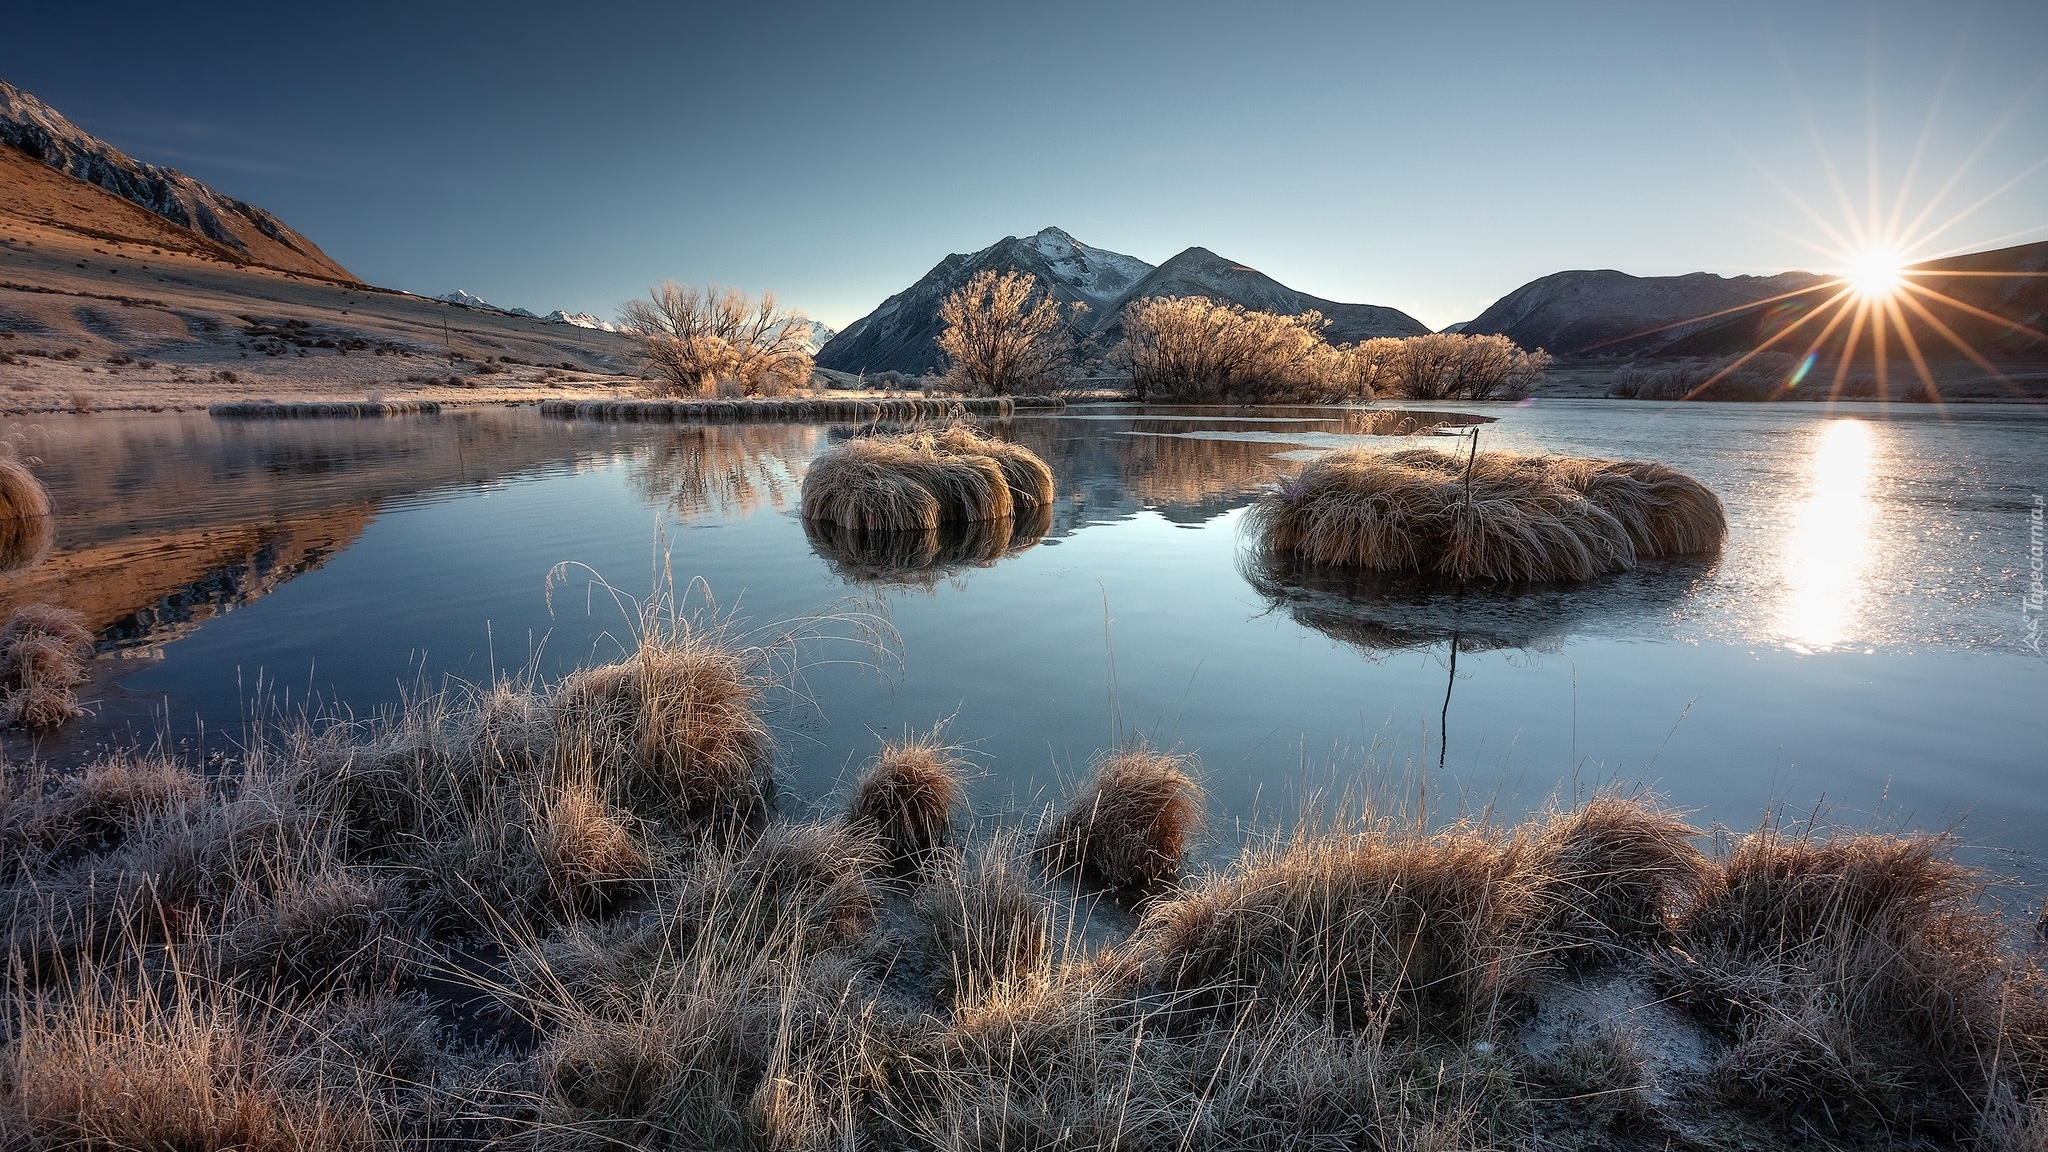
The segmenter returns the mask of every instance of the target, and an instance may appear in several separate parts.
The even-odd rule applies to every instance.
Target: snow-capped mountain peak
[[[1134,257],[1088,246],[1058,227],[1046,227],[1025,242],[1042,257],[1060,280],[1094,306],[1099,307],[1114,300],[1152,270],[1152,266]]]

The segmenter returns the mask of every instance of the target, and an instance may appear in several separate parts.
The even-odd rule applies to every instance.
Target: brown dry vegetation
[[[1193,841],[1205,825],[1205,794],[1195,777],[1193,756],[1161,752],[1139,744],[1100,759],[1092,780],[1079,790],[1041,836],[1039,850],[1057,871],[1083,873],[1116,889],[1138,889],[1177,876]]]
[[[772,293],[754,299],[735,289],[710,286],[699,288],[666,281],[650,289],[648,299],[628,302],[620,315],[623,323],[637,341],[643,358],[657,376],[656,395],[702,396],[717,391],[720,396],[773,396],[808,385],[813,369],[800,314],[779,307]]]
[[[1641,797],[1609,795],[1514,826],[1363,818],[1310,825],[1171,887],[1156,887],[1133,934],[1078,929],[1077,893],[1010,829],[957,846],[958,763],[935,734],[883,747],[843,818],[770,821],[764,705],[771,664],[727,629],[651,626],[634,658],[544,684],[425,696],[376,721],[290,724],[237,763],[205,775],[169,756],[116,754],[71,777],[10,765],[1,794],[0,1144],[24,1148],[375,1149],[494,1148],[1434,1148],[1872,1145],[2029,1148],[2048,1123],[2048,982],[1947,838],[1763,829],[1708,858],[1693,827]],[[1699,1073],[1645,1088],[1657,1036],[1604,1034],[1540,1055],[1521,1041],[1533,1010],[1589,971],[1654,981],[1701,1043]],[[1193,783],[1173,758],[1128,750],[1105,760],[1084,820],[1090,847],[1113,831],[1147,879],[1192,821]],[[889,875],[887,862],[928,853],[932,867]]]
[[[0,718],[7,724],[36,729],[51,729],[84,714],[74,690],[87,680],[86,668],[92,653],[92,635],[79,612],[47,604],[30,604],[15,611],[0,629]]]
[[[1000,396],[1027,393],[1058,393],[1072,374],[1073,342],[1069,319],[1086,308],[1077,302],[1072,313],[1066,313],[1029,273],[982,271],[943,302],[938,316],[943,326],[937,341],[946,361],[940,384],[948,390],[978,396]]]
[[[1513,582],[1581,581],[1632,568],[1641,560],[1717,552],[1726,536],[1726,515],[1718,497],[1699,482],[1659,463],[1521,455],[1499,451],[1479,452],[1469,460],[1425,448],[1384,454],[1360,450],[1334,452],[1312,463],[1255,506],[1250,519],[1265,554],[1321,565],[1456,579]]]
[[[962,425],[935,432],[925,431],[858,438],[818,456],[810,465],[802,484],[802,515],[805,520],[826,521],[854,531],[925,532],[950,522],[999,520],[1052,503],[1054,483],[1050,469],[1028,449],[989,437]]]
[[[1380,338],[1334,347],[1324,339],[1325,318],[1313,311],[1292,317],[1197,297],[1161,297],[1130,304],[1124,315],[1125,338],[1113,352],[1112,360],[1130,372],[1136,398],[1192,403],[1339,403],[1372,401],[1377,397],[1492,399],[1526,395],[1545,372],[1550,359],[1543,351],[1525,352],[1503,336],[1471,336],[1443,333],[1403,338]]]

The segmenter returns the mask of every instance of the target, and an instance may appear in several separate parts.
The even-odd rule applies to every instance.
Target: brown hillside
[[[251,265],[352,284],[360,282],[349,272],[301,237],[304,252],[269,238],[251,224],[244,239],[246,251],[239,251],[172,222],[92,184],[73,178],[14,148],[0,144],[0,215],[98,240],[138,243],[235,265]]]

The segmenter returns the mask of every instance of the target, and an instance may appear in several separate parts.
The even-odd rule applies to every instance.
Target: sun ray
[[[1586,350],[1590,351],[1676,328],[1750,311],[1787,300],[1820,292],[1837,285],[1841,281],[1828,281],[1823,283],[1732,307],[1702,314],[1586,346]]]
[[[1970,21],[1965,18],[1952,46],[1948,62],[1931,100],[1927,117],[1917,138],[1886,226],[1887,234],[1894,237],[1903,236],[1901,225],[1915,183],[1934,135],[1940,111],[1959,67]]]
[[[2048,334],[2026,326],[1923,285],[1907,282],[1903,286],[1910,291],[1936,299],[1951,307],[2041,340],[2048,341]]]
[[[2048,156],[2043,158],[1981,198],[1940,226],[1918,237],[1916,243],[1925,244],[1962,221],[2028,177],[2048,166]]]
[[[1883,303],[1887,317],[1895,329],[1911,363],[1925,388],[1927,399],[1938,406],[1942,403],[1939,389],[1914,337],[1900,312],[1897,295],[1885,299]]]
[[[1908,235],[1917,234],[1948,196],[1961,182],[1967,173],[2026,107],[2031,101],[2034,92],[2041,82],[2038,76],[1992,127],[1972,151],[1953,169],[1948,178],[1903,232]]]
[[[1839,358],[1830,389],[1829,399],[1832,403],[1839,398],[1853,359],[1854,350],[1859,342],[1869,311],[1869,301],[1859,299],[1855,304],[1855,309],[1849,333],[1845,341],[1843,355]]]
[[[2003,372],[1961,338],[1948,326],[1911,295],[1902,293],[1899,298],[1901,303],[1912,310],[1927,324],[1974,363],[2010,389],[2018,392],[2018,386]]]
[[[1795,332],[1800,328],[1814,319],[1829,305],[1851,293],[1849,289],[1843,291],[1785,327],[1765,341],[1725,366],[1686,395],[1684,399],[1693,399],[1717,382]]]

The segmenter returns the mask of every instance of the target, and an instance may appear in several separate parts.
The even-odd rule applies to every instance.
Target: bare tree
[[[1073,368],[1073,341],[1069,318],[1080,315],[1086,306],[1078,303],[1065,313],[1049,292],[1041,292],[1035,277],[1027,273],[982,270],[944,302],[939,313],[944,327],[937,341],[946,361],[944,380],[949,389],[973,394],[994,395],[1053,391],[1065,385]]]
[[[648,299],[628,302],[621,311],[622,324],[638,342],[643,357],[659,377],[663,394],[703,395],[722,383],[732,382],[743,395],[774,394],[807,383],[814,365],[807,344],[808,327],[800,313],[780,308],[771,292],[755,300],[740,290],[713,285],[702,288],[666,281],[650,290]]]
[[[1550,358],[1544,351],[1526,352],[1503,335],[1470,335],[1439,333],[1386,342],[1369,340],[1352,351],[1354,356],[1367,355],[1374,361],[1380,390],[1418,399],[1464,398],[1481,400],[1525,394],[1546,371]]]

